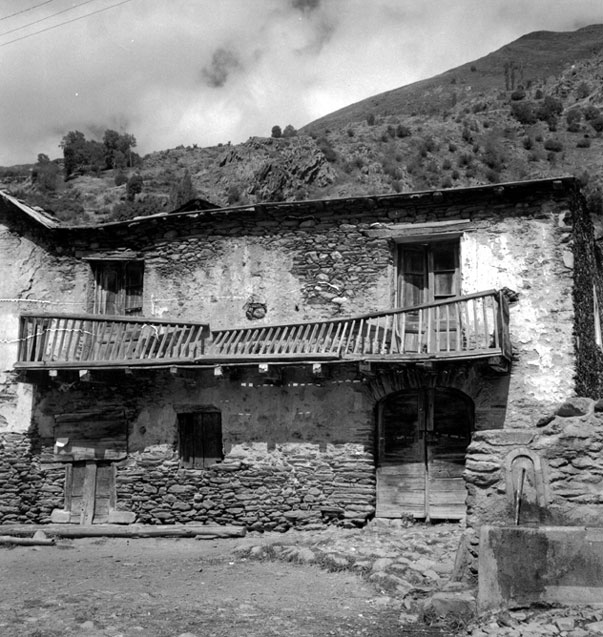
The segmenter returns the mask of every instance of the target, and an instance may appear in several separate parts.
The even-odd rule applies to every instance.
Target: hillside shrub
[[[348,138],[349,137],[353,137],[355,136],[355,132],[354,131],[352,128],[348,128],[347,131]]]
[[[539,100],[543,98],[543,92],[541,89],[537,89],[534,95],[535,99]]]
[[[579,140],[578,141],[576,145],[577,148],[589,148],[591,145],[591,139],[588,137],[584,137]]]
[[[457,145],[453,142],[449,142],[448,147],[449,152],[454,153],[458,149]]]
[[[587,121],[597,118],[600,114],[600,110],[593,105],[589,105],[585,107],[584,106],[583,111],[584,119]]]
[[[522,88],[518,88],[518,89],[512,92],[510,98],[514,101],[518,101],[522,100],[526,97],[526,93],[524,89]]]
[[[600,115],[595,118],[591,120],[590,119],[590,124],[595,131],[599,133],[603,131],[603,115]]]
[[[442,169],[445,170],[450,170],[452,167],[452,163],[450,159],[449,158],[445,158],[442,163]]]
[[[522,143],[524,149],[527,150],[531,150],[534,145],[534,141],[531,136],[527,136],[523,138]]]
[[[283,137],[288,138],[293,137],[297,135],[297,130],[290,124],[288,124],[283,131],[282,134]]]
[[[120,186],[127,183],[128,179],[127,175],[126,174],[123,170],[117,170],[115,175],[114,178],[114,182],[116,186]]]
[[[403,138],[411,136],[412,133],[410,128],[402,124],[399,124],[396,128],[396,136],[399,138]]]
[[[369,113],[366,118],[367,123],[369,126],[373,126],[375,123],[375,116],[373,113]]]
[[[548,138],[543,145],[545,149],[554,153],[560,152],[563,148],[563,144],[560,140],[553,138]]]
[[[280,138],[282,135],[282,131],[280,126],[276,125],[272,127],[271,132],[271,137],[274,138]]]
[[[579,85],[576,90],[576,95],[578,99],[583,99],[587,97],[590,93],[590,89],[589,85],[585,82],[584,81],[579,84]]]
[[[136,195],[142,192],[143,188],[143,177],[138,173],[136,173],[128,179],[126,186],[126,192],[127,200],[131,202],[134,201]]]
[[[533,102],[527,101],[523,101],[519,102],[513,102],[511,105],[511,114],[521,125],[530,125],[536,123],[537,119],[536,112],[536,106]]]
[[[570,132],[578,132],[580,129],[580,124],[582,117],[582,111],[578,108],[574,108],[569,111],[566,115],[567,129]]]
[[[317,145],[327,160],[328,162],[332,163],[336,162],[338,157],[336,152],[330,142],[326,137],[321,137],[316,141]]]

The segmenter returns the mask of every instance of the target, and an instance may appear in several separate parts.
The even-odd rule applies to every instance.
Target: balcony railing
[[[203,356],[209,331],[208,324],[192,322],[178,322],[166,320],[102,315],[85,315],[67,314],[53,315],[33,313],[22,313],[20,321],[19,348],[17,368],[62,367],[76,368],[145,365],[164,365],[185,360],[192,361]]]
[[[511,351],[508,328],[508,309],[505,297],[498,290],[484,292],[408,308],[402,308],[352,317],[248,328],[218,330],[212,332],[212,341],[207,353],[207,358],[226,361],[230,359],[247,360],[313,359],[338,359],[407,360],[441,358],[457,359],[488,357],[500,355],[510,361]]]
[[[341,360],[405,361],[439,359],[467,359],[501,356],[510,361],[511,353],[508,326],[508,308],[504,294],[493,290],[423,305],[343,318],[219,330],[210,333],[207,324],[115,316],[23,313],[21,317],[19,350],[17,368],[75,368],[149,366],[300,360],[312,361]]]

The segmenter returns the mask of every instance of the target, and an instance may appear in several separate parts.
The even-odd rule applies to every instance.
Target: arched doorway
[[[464,468],[466,448],[470,442],[474,419],[474,409],[472,400],[460,391],[447,388],[423,388],[397,392],[386,397],[378,404],[377,421],[378,444],[377,455],[377,516],[395,518],[409,515],[416,518],[431,519],[462,519],[465,515],[465,502],[466,492],[462,475]]]

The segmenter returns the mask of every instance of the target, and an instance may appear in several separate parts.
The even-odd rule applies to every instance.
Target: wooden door
[[[115,472],[113,463],[91,461],[77,462],[66,466],[66,496],[65,509],[71,513],[70,523],[88,525],[108,522],[109,510],[115,507]]]
[[[462,519],[465,515],[466,490],[463,475],[467,447],[470,443],[473,426],[473,404],[463,393],[447,389],[427,390],[427,397],[432,415],[430,419],[431,429],[426,435],[426,450],[428,485],[428,513],[430,519]]]
[[[465,485],[462,477],[466,448],[470,440],[473,418],[472,402],[460,392],[447,389],[418,389],[394,394],[380,404],[378,416],[378,429],[379,441],[377,475],[377,516],[395,518],[405,516],[427,519],[461,519],[465,514]]]

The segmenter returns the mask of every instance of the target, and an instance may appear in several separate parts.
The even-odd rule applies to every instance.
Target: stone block
[[[66,524],[70,522],[71,515],[69,511],[58,509],[54,509],[51,513],[50,522],[56,524]]]
[[[556,415],[562,417],[575,417],[583,416],[593,411],[594,407],[594,402],[592,399],[579,397],[574,397],[563,403],[556,411]]]
[[[136,520],[136,515],[134,512],[115,509],[110,509],[109,511],[108,524],[133,524]]]
[[[422,621],[430,625],[453,625],[451,624],[462,625],[466,624],[476,616],[476,601],[474,595],[468,591],[440,591],[435,594],[424,602],[421,614]]]
[[[596,528],[574,527],[501,527],[483,526],[481,530],[478,570],[478,605],[480,612],[503,608],[523,607],[537,603],[582,604],[600,603],[603,598],[603,530]]]

